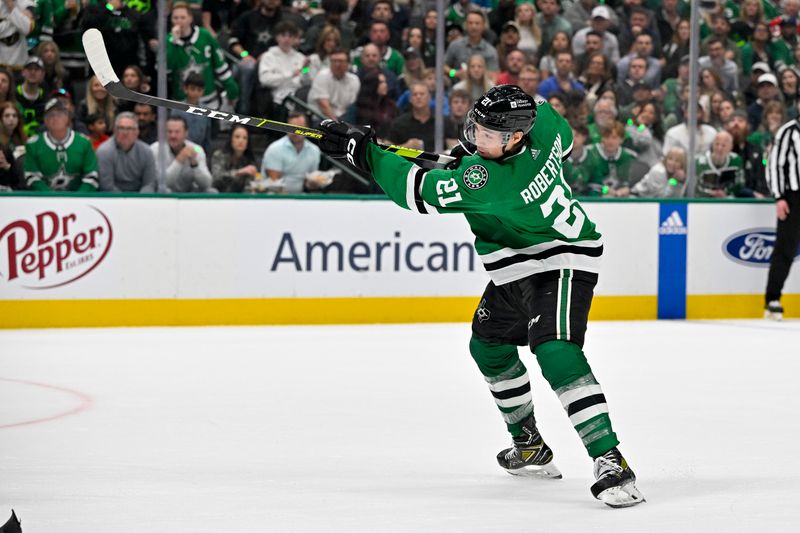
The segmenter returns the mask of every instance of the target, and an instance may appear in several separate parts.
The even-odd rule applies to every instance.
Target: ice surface
[[[531,355],[526,353],[540,430],[553,449],[564,479],[547,481],[509,476],[496,465],[494,455],[510,442],[486,386],[467,351],[468,324],[323,327],[172,328],[0,331],[0,524],[16,509],[26,533],[131,532],[528,531],[679,531],[797,531],[800,468],[797,378],[800,373],[800,322],[768,323],[759,321],[663,322],[600,322],[590,324],[586,352],[609,402],[612,420],[648,502],[632,509],[612,510],[590,497],[591,462]]]

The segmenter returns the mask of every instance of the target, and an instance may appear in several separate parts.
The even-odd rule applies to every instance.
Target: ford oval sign
[[[723,251],[725,255],[734,261],[749,266],[768,267],[774,248],[776,237],[775,229],[761,229],[745,230],[730,237],[723,245]]]

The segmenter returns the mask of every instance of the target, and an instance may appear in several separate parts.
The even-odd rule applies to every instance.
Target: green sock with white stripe
[[[557,395],[588,452],[592,458],[598,457],[620,443],[612,428],[607,405],[601,388],[593,376],[591,369],[580,347],[572,342],[558,341],[550,341],[541,344],[534,349],[543,374]]]
[[[470,351],[486,381],[496,404],[501,413],[509,432],[513,438],[522,434],[522,425],[525,419],[533,413],[533,408],[530,384],[526,368],[519,358],[517,347],[513,345],[492,343],[473,335],[470,341]]]

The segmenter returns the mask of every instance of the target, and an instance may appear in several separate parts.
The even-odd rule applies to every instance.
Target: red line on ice
[[[80,400],[80,404],[76,407],[54,415],[45,417],[7,424],[0,425],[0,429],[4,429],[42,423],[57,420],[69,416],[77,414],[88,409],[91,405],[93,401],[92,397],[82,392],[67,388],[43,383],[0,377],[0,381],[22,384],[62,392],[76,397]]]

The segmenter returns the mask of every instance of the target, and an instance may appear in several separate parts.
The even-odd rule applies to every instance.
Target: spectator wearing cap
[[[559,52],[556,57],[556,71],[552,76],[542,81],[539,87],[539,94],[546,99],[553,93],[567,93],[571,91],[576,91],[582,94],[585,93],[585,87],[573,78],[574,62],[572,52],[567,50]]]
[[[518,44],[520,40],[519,30],[513,22],[509,21],[503,25],[499,35],[499,40],[496,48],[498,55],[498,59],[500,71],[506,70],[507,66],[505,62],[509,52],[518,49]]]
[[[620,58],[619,44],[616,36],[612,33],[608,31],[611,24],[612,13],[609,7],[604,5],[600,5],[592,9],[591,14],[591,18],[589,26],[577,31],[572,38],[572,48],[574,53],[578,56],[586,52],[586,44],[588,32],[593,32],[600,35],[602,42],[602,49],[605,55],[614,63],[618,62]]]
[[[542,32],[537,23],[535,8],[532,3],[526,2],[517,3],[515,14],[514,23],[518,30],[520,35],[520,39],[517,47],[530,57],[534,57],[538,52],[541,47],[542,41]]]
[[[493,73],[499,71],[498,50],[482,37],[486,27],[486,17],[484,13],[477,10],[468,12],[465,23],[467,35],[450,43],[447,48],[444,60],[445,65],[444,69],[446,75],[452,78],[457,77],[463,80],[467,75],[467,64],[471,56],[477,54],[483,56],[488,70]]]
[[[26,186],[30,189],[38,191],[61,190],[66,191],[89,192],[97,190],[98,184],[97,160],[90,142],[87,138],[71,129],[69,112],[60,99],[52,98],[46,102],[44,109],[44,122],[47,130],[40,135],[35,135],[28,140],[24,165]]]
[[[397,81],[399,91],[403,93],[408,90],[409,85],[416,81],[424,81],[424,77],[425,67],[418,49],[411,47],[407,47],[404,52],[405,63],[403,72]]]
[[[570,37],[573,33],[573,29],[569,21],[559,14],[561,7],[561,0],[537,0],[537,4],[539,11],[537,14],[537,23],[542,32],[541,45],[540,54],[548,53],[550,45],[555,34],[560,31],[566,32]]]
[[[33,136],[38,130],[43,120],[44,105],[47,99],[43,85],[45,70],[41,58],[31,55],[25,62],[22,72],[23,81],[15,87],[17,100],[22,110],[23,129],[29,137]]]
[[[768,24],[762,21],[755,25],[751,38],[741,49],[741,57],[742,71],[745,73],[751,72],[752,66],[756,63],[761,62],[767,64],[772,70],[778,65],[787,65],[793,63],[792,51],[782,38],[772,39],[770,33]]]
[[[36,3],[31,0],[4,0],[0,5],[0,64],[12,70],[17,70],[26,63],[28,56],[28,45],[26,37],[34,30],[35,24],[34,7]]]
[[[745,183],[740,196],[750,196],[758,198],[763,198],[769,195],[769,188],[766,182],[766,169],[764,164],[765,154],[763,147],[751,132],[746,112],[736,109],[727,119],[724,125],[724,129],[731,134],[733,141],[733,152],[737,154],[743,162]]]
[[[756,92],[757,96],[757,100],[747,107],[748,122],[752,131],[756,130],[761,123],[763,111],[766,105],[771,101],[779,99],[778,81],[775,75],[771,73],[767,73],[761,75],[758,79]]]
[[[98,164],[100,191],[115,192],[138,192],[151,193],[156,192],[157,186],[155,159],[153,154],[148,145],[138,139],[139,130],[137,118],[132,112],[122,112],[116,117],[112,137],[98,147],[96,151]]]
[[[507,55],[505,63],[506,63],[506,70],[500,72],[496,79],[496,84],[499,85],[509,84],[514,85],[519,85],[519,76],[524,65],[527,64],[527,59],[525,54],[520,50],[512,50]]]
[[[745,106],[748,106],[755,102],[758,97],[757,93],[758,79],[764,74],[773,72],[766,62],[755,62],[749,71],[749,76],[747,80],[745,89],[741,92],[745,102]]]
[[[563,14],[564,18],[570,23],[575,33],[585,28],[590,27],[592,17],[592,13],[595,7],[599,4],[598,0],[577,0],[569,3],[565,6]],[[616,15],[611,9],[605,13],[610,17],[611,26],[616,27],[618,23]]]
[[[64,104],[72,118],[71,126],[73,130],[88,137],[89,133],[87,126],[77,115],[72,95],[64,89],[54,89],[48,96],[48,98],[59,98]],[[44,125],[40,125],[39,132],[44,132]]]
[[[708,55],[700,57],[697,64],[701,68],[709,68],[718,74],[723,83],[723,89],[731,95],[736,96],[739,90],[739,70],[736,63],[726,57],[726,50],[723,42],[718,36],[712,36],[707,42],[707,47]]]
[[[785,13],[781,17],[779,22],[781,38],[786,42],[789,47],[793,48],[798,43],[797,34],[797,15],[789,15]]]

